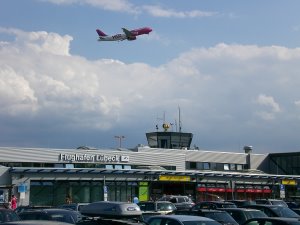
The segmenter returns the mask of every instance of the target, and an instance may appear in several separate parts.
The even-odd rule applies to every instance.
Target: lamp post
[[[119,140],[119,148],[121,148],[122,144],[122,139],[126,138],[124,137],[126,136],[115,136],[115,138]]]

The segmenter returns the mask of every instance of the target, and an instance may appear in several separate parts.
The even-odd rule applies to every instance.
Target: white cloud
[[[184,18],[188,18],[203,17],[207,17],[214,16],[218,13],[212,12],[207,12],[198,10],[186,11],[178,11],[171,9],[167,9],[160,7],[162,6],[154,5],[146,5],[142,7],[142,8],[151,15],[155,17],[164,17],[169,18],[167,17]]]
[[[17,29],[11,29],[0,27],[0,32],[8,34],[15,35],[17,40],[16,44],[21,45],[27,45],[25,46],[20,46],[18,47],[23,48],[26,50],[34,51],[37,53],[43,52],[46,53],[61,55],[69,55],[70,45],[70,41],[74,40],[73,39],[70,35],[61,36],[55,33],[48,33],[44,31],[34,32],[25,32],[21,30]]]
[[[299,107],[300,105],[300,100],[298,100],[294,102],[295,105]]]
[[[48,2],[53,3],[59,5],[68,5],[72,4],[91,5],[91,6],[100,8],[105,10],[114,11],[126,12],[130,13],[134,13],[134,14],[138,13],[138,9],[132,4],[129,1],[125,0],[112,0],[114,1],[108,0],[38,0],[44,2]]]
[[[30,84],[21,74],[17,74],[12,68],[8,66],[2,65],[0,68],[0,114],[4,115],[15,115],[19,116],[22,114],[30,114],[30,113],[34,114],[37,110],[38,105],[37,100],[34,95],[34,90],[30,89]]]
[[[280,108],[278,102],[277,104],[272,96],[267,96],[264,94],[260,94],[257,99],[257,103],[261,105],[270,107],[270,110],[273,112],[280,112]]]
[[[14,29],[1,28],[0,32],[7,32],[16,36],[15,40],[10,42],[0,42],[0,124],[6,123],[12,117],[25,123],[29,118],[32,129],[43,124],[49,130],[57,131],[68,129],[70,133],[85,130],[107,131],[120,127],[140,128],[142,133],[148,129],[146,120],[155,119],[157,113],[167,110],[166,119],[173,123],[177,115],[177,106],[181,106],[182,112],[183,129],[194,133],[204,141],[197,142],[197,136],[194,141],[202,148],[205,141],[221,138],[227,141],[233,138],[253,138],[251,144],[255,146],[254,137],[260,138],[260,132],[270,129],[265,135],[275,135],[281,128],[295,123],[295,106],[299,105],[298,89],[300,81],[297,71],[300,71],[300,49],[292,49],[276,46],[268,46],[264,47],[220,44],[210,48],[196,48],[181,55],[164,65],[155,68],[143,63],[128,64],[112,59],[100,59],[96,61],[90,61],[82,57],[71,55],[69,51],[72,39],[70,36],[44,32],[26,32]],[[297,134],[300,130],[295,130],[285,134],[298,140]],[[267,125],[257,119],[257,115],[267,121]]]
[[[257,104],[263,106],[264,106],[267,108],[266,110],[257,112],[257,116],[258,114],[262,119],[267,120],[271,120],[275,119],[275,114],[281,111],[279,104],[276,102],[272,96],[266,96],[265,94],[261,94],[257,97],[256,102]]]
[[[203,11],[199,10],[183,11],[177,11],[173,9],[167,9],[157,5],[148,5],[136,6],[126,0],[113,0],[115,1],[107,0],[38,0],[40,1],[53,3],[59,5],[82,4],[90,5],[96,7],[106,10],[113,11],[125,12],[133,14],[140,14],[145,12],[154,17],[163,17],[168,18],[172,17],[179,18],[188,18],[205,17],[209,17],[214,16],[219,14],[215,12]]]

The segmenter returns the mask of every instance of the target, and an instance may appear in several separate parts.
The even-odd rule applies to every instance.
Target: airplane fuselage
[[[136,35],[137,36],[145,34],[149,34],[152,30],[151,28],[147,27],[142,27],[144,28],[135,29],[130,31],[124,28],[122,28],[124,32],[125,33],[120,34],[116,34],[111,36],[107,35],[98,29],[97,28],[97,32],[99,36],[98,41],[122,41],[127,39],[127,40],[131,41],[136,39]]]
[[[144,27],[142,28],[136,29],[129,31],[131,32],[136,36],[145,34],[149,34],[152,30],[152,29],[148,27]]]
[[[126,35],[124,34],[115,34],[117,35],[107,36],[99,36],[98,42],[99,41],[122,41],[127,39]]]

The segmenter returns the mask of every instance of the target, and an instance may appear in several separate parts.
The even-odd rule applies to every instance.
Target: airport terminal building
[[[73,202],[90,202],[103,200],[116,201],[129,201],[136,196],[141,200],[157,199],[165,194],[190,195],[197,201],[204,200],[210,200],[214,196],[218,196],[224,199],[289,198],[300,196],[300,177],[299,172],[300,152],[292,153],[268,154],[255,154],[250,147],[244,147],[244,153],[208,151],[190,148],[192,133],[170,132],[166,130],[162,132],[154,132],[146,134],[149,146],[143,146],[132,149],[93,149],[85,147],[74,149],[26,148],[0,147],[0,192],[3,201],[8,201],[11,194],[17,195],[20,205],[49,205],[53,206],[65,203],[66,196],[70,196]]]

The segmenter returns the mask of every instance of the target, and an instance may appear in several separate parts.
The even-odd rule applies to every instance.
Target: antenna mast
[[[178,105],[179,115],[179,131],[180,133],[182,128],[181,117],[180,112],[180,108]]]

